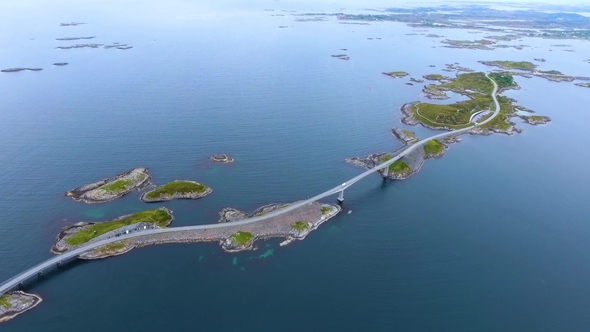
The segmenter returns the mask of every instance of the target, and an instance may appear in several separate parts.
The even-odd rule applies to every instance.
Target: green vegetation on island
[[[117,181],[104,185],[98,188],[109,192],[119,192],[127,190],[130,184],[131,186],[132,182],[133,181],[127,180],[117,180]]]
[[[97,223],[88,225],[66,239],[65,243],[72,246],[77,246],[85,243],[101,235],[125,226],[142,222],[151,223],[159,227],[165,227],[172,221],[172,216],[168,210],[161,208],[162,209],[147,210],[135,213],[110,221]]]
[[[411,169],[408,164],[400,159],[392,163],[389,167],[389,172],[399,173],[403,173],[411,171]]]
[[[12,306],[11,305],[9,301],[9,295],[7,294],[5,294],[0,297],[0,307],[2,307],[6,309],[8,309]]]
[[[210,188],[202,184],[193,181],[175,180],[164,185],[154,190],[147,192],[142,196],[142,200],[147,201],[156,201],[167,200],[175,198],[199,198],[210,192]]]
[[[495,108],[492,95],[494,86],[484,73],[479,72],[459,74],[453,81],[431,86],[431,90],[440,92],[452,91],[466,96],[470,99],[450,104],[435,104],[418,102],[409,104],[402,110],[407,117],[401,121],[408,124],[421,123],[427,127],[437,129],[458,129],[471,126],[470,118],[476,113],[488,110],[492,112]],[[492,120],[479,128],[485,131],[491,130],[508,131],[513,127],[508,118],[514,114],[513,100],[502,96],[497,96],[500,107],[500,113]],[[492,73],[489,77],[497,82],[501,89],[518,87],[509,73]]]
[[[531,62],[525,61],[508,61],[497,60],[493,61],[479,61],[482,63],[489,66],[495,66],[504,69],[513,69],[527,71],[532,72],[536,70],[537,66]]]
[[[309,225],[306,221],[300,220],[302,221],[297,221],[292,224],[291,223],[291,228],[299,232],[304,231],[309,229]]]
[[[577,83],[575,84],[576,86],[590,88],[590,83],[584,82],[586,83]]]
[[[323,215],[325,215],[331,211],[331,207],[326,206],[322,206],[321,209],[322,216]]]
[[[390,72],[383,72],[383,74],[389,76],[393,78],[399,78],[404,77],[410,75],[406,72],[402,71],[394,71]]]
[[[439,81],[445,79],[445,77],[443,75],[439,74],[427,74],[429,75],[424,75],[423,78],[428,80],[432,80]]]
[[[514,80],[513,76],[508,73],[504,72],[500,73],[496,72],[488,74],[497,84],[499,88],[499,90],[516,87],[517,85]]]
[[[426,156],[437,156],[442,154],[444,150],[444,145],[439,141],[435,139],[434,140],[430,140],[424,144],[423,148]]]
[[[251,233],[243,231],[239,231],[231,235],[231,239],[236,243],[240,245],[245,246],[249,244],[253,239],[254,237]]]

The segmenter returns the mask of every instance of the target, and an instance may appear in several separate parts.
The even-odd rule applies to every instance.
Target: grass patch
[[[0,307],[3,307],[7,309],[11,307],[11,304],[9,302],[9,296],[10,295],[6,294],[0,297]]]
[[[488,75],[497,83],[499,89],[509,88],[512,87],[516,87],[517,85],[514,81],[513,76],[507,73],[492,73]]]
[[[441,80],[445,78],[443,75],[439,74],[427,74],[429,75],[425,75],[422,77],[428,80]]]
[[[394,162],[389,166],[389,170],[390,172],[399,173],[404,173],[410,171],[411,169],[408,165],[408,164],[401,160],[398,160]]]
[[[331,207],[323,206],[322,205],[321,210],[322,215],[326,215],[328,213],[332,210]]]
[[[458,75],[456,79],[451,82],[443,83],[445,84],[440,85],[440,88],[450,90],[456,92],[465,94],[466,90],[474,90],[486,94],[491,94],[493,90],[493,85],[491,81],[486,77],[485,73],[481,72],[476,72],[472,73],[465,73]]]
[[[440,141],[436,140],[428,140],[423,147],[425,152],[427,156],[432,155],[437,155],[443,152],[444,148],[443,144]]]
[[[414,132],[407,130],[405,130],[405,129],[401,131],[408,137],[412,139],[417,139],[417,138]]]
[[[298,221],[292,224],[291,223],[291,228],[298,231],[304,231],[308,229],[309,229],[309,224],[305,221]]]
[[[178,181],[173,181],[145,194],[145,198],[151,199],[158,198],[162,196],[171,196],[175,194],[201,193],[205,192],[208,188],[207,186],[193,182],[176,180]]]
[[[239,231],[231,235],[231,239],[235,242],[240,245],[246,245],[250,243],[254,237],[251,233],[242,231]]]
[[[532,115],[534,116],[530,116],[530,119],[534,121],[541,121],[545,119],[545,117],[536,115]]]
[[[167,211],[162,209],[156,209],[152,210],[148,210],[135,213],[128,216],[122,219],[98,223],[90,225],[66,239],[65,242],[70,245],[75,246],[83,244],[107,232],[129,225],[141,222],[148,222],[156,225],[160,227],[165,227],[173,217]]]
[[[127,190],[128,186],[132,184],[132,181],[126,180],[117,180],[117,181],[110,183],[104,185],[98,188],[111,192],[118,192]]]

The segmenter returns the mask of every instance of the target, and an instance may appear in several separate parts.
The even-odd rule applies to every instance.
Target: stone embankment
[[[212,156],[211,155],[210,159],[215,162],[227,163],[231,163],[235,160],[226,154],[217,154]]]
[[[208,187],[202,192],[198,192],[194,191],[190,192],[178,192],[171,194],[163,194],[157,197],[153,198],[148,197],[149,194],[158,189],[158,188],[144,193],[141,195],[140,200],[150,203],[168,201],[176,199],[198,199],[206,196],[212,193],[213,189]],[[182,180],[183,182],[187,182],[192,183],[198,185],[202,185],[199,183],[194,181]],[[174,181],[179,181],[178,179]]]
[[[111,179],[105,179],[89,184],[73,189],[64,194],[76,201],[81,201],[87,203],[100,203],[110,201],[125,195],[132,191],[141,189],[150,184],[150,176],[148,173],[148,169],[139,167],[118,175]]]
[[[4,322],[9,320],[28,310],[32,309],[42,301],[41,297],[34,294],[30,294],[20,291],[13,292],[7,293],[0,298],[0,322]]]
[[[51,252],[55,254],[60,254],[91,242],[98,241],[119,236],[125,234],[133,232],[149,229],[161,228],[150,222],[138,222],[109,231],[94,238],[90,241],[79,245],[71,245],[67,243],[68,238],[98,223],[80,222],[73,225],[64,227],[56,238],[56,244],[51,248]],[[174,219],[173,213],[170,209],[163,207],[158,209],[164,210],[170,215],[170,219],[166,224],[166,226],[170,225]],[[131,216],[133,214],[128,214],[105,222],[114,222]],[[100,251],[101,247],[96,249]]]

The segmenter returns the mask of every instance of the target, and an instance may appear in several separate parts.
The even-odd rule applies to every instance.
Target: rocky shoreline
[[[150,176],[147,168],[138,167],[116,176],[111,179],[107,178],[96,182],[81,186],[66,192],[65,196],[72,198],[73,200],[88,203],[101,203],[113,200],[123,196],[134,190],[142,189],[150,184]],[[106,190],[103,188],[109,188],[109,186],[117,183],[121,183],[125,184],[124,188],[120,190]]]
[[[98,248],[91,252],[81,255],[81,259],[100,259],[123,254],[134,248],[138,248],[150,245],[174,243],[218,242],[226,252],[234,252],[257,249],[254,245],[256,241],[279,237],[285,238],[284,245],[298,239],[302,239],[326,221],[341,212],[341,206],[314,202],[280,215],[257,222],[241,225],[235,225],[219,228],[200,229],[140,236],[119,242],[121,245],[115,250],[111,251]],[[251,234],[251,240],[244,244],[236,243],[232,238],[237,232],[243,232]],[[271,204],[257,209],[258,213],[286,206],[290,204]],[[307,222],[310,228],[300,231],[294,230],[293,224],[299,221]],[[243,212],[242,215],[252,215]]]
[[[42,298],[37,295],[33,294],[29,294],[21,291],[16,291],[7,293],[0,298],[0,322],[4,322],[9,320],[33,308],[42,302]]]
[[[76,248],[91,242],[98,241],[118,236],[125,233],[127,230],[131,232],[146,229],[154,229],[159,227],[150,222],[140,222],[132,224],[112,230],[94,238],[90,241],[79,245],[71,245],[67,243],[68,238],[86,229],[95,224],[111,222],[117,221],[131,216],[133,214],[128,214],[113,219],[102,222],[79,222],[73,225],[65,226],[57,236],[56,238],[56,242],[52,247],[50,251],[54,254],[61,254],[65,252]],[[172,223],[174,219],[173,211],[165,207],[162,207],[157,210],[165,210],[170,216],[170,220],[166,223],[166,227]]]
[[[146,196],[159,188],[141,194],[140,200],[147,203],[161,202],[168,201],[176,199],[198,199],[206,196],[213,192],[213,188],[207,187],[204,192],[184,192],[186,193],[177,192],[171,195],[161,195],[156,198],[149,198]],[[203,185],[195,181],[181,180],[184,182],[189,182],[198,185]],[[174,181],[179,181],[178,179]]]

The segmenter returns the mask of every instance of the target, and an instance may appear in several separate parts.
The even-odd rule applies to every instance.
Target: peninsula
[[[109,201],[118,198],[127,194],[133,190],[140,189],[150,184],[150,177],[147,168],[143,168],[139,167],[118,175],[111,179],[105,179],[76,188],[66,192],[65,195],[76,201],[81,201],[87,203],[100,203]]]
[[[212,189],[197,182],[185,180],[176,180],[171,182],[143,194],[140,199],[145,202],[156,202],[167,201],[175,199],[197,199],[205,196],[211,193]]]

